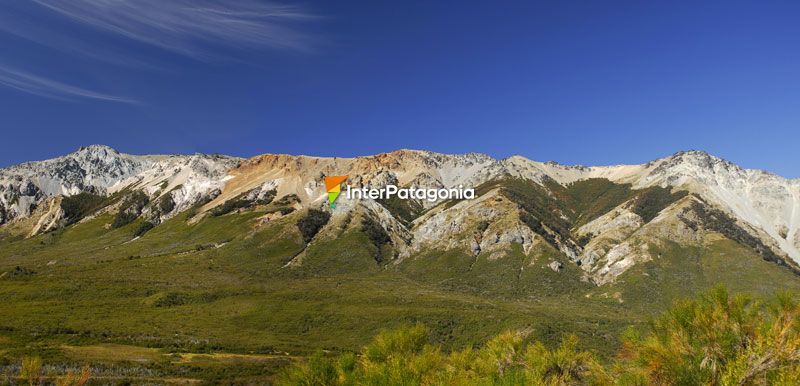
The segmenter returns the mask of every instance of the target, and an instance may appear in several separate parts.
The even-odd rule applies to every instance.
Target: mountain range
[[[0,170],[0,228],[8,235],[30,237],[93,218],[102,213],[125,213],[125,223],[141,217],[149,229],[191,209],[190,223],[231,208],[240,211],[260,205],[284,205],[261,216],[263,223],[311,209],[324,210],[333,217],[309,242],[343,228],[376,227],[378,249],[388,247],[375,262],[390,268],[420,258],[431,251],[457,251],[476,259],[499,260],[517,245],[529,261],[517,268],[520,272],[535,261],[558,271],[567,263],[581,268],[581,280],[598,285],[608,284],[635,265],[658,258],[657,247],[669,242],[701,247],[715,237],[727,238],[750,249],[766,260],[800,274],[800,180],[789,180],[765,171],[747,169],[700,151],[685,151],[640,165],[598,166],[566,166],[551,162],[542,163],[519,156],[498,160],[479,153],[452,155],[410,149],[357,158],[332,158],[270,154],[245,159],[220,155],[130,155],[97,144],[54,159],[25,163]],[[440,202],[392,200],[348,200],[343,194],[335,211],[326,207],[325,175],[347,175],[350,186],[382,187],[387,184],[426,188],[475,187],[479,197],[474,200]],[[303,265],[304,252],[287,260],[286,266]],[[564,262],[554,259],[538,262],[551,251],[566,258]],[[76,197],[86,198],[88,202],[74,203]]]

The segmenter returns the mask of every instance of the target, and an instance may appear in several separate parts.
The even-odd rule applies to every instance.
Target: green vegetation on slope
[[[424,208],[420,202],[416,200],[407,200],[401,199],[396,196],[393,196],[387,199],[380,199],[376,201],[383,206],[399,221],[405,225],[408,226],[425,211]]]
[[[573,227],[578,227],[587,223],[605,214],[633,197],[634,193],[630,184],[618,184],[602,178],[594,178],[573,182],[566,187],[566,192],[575,211],[573,222]]]
[[[118,211],[111,224],[111,228],[120,228],[133,222],[138,218],[144,208],[149,202],[149,197],[141,191],[136,190],[130,193],[126,196],[119,208]]]
[[[686,196],[688,192],[682,191],[672,193],[670,188],[666,188],[655,186],[641,191],[636,197],[631,206],[631,210],[642,218],[645,223],[650,221],[656,217],[661,211],[673,203]]]
[[[330,213],[316,209],[309,209],[306,215],[297,221],[297,226],[303,237],[304,242],[309,243],[313,238],[327,223],[331,217]]]
[[[64,197],[62,199],[60,205],[64,213],[64,217],[67,223],[68,224],[72,224],[97,211],[108,204],[108,197],[83,192],[76,195]]]

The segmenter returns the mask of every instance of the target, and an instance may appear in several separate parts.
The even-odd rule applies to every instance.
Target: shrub
[[[142,210],[149,202],[149,197],[141,191],[135,191],[127,196],[121,205],[117,214],[112,222],[112,228],[119,228],[131,223],[141,214]]]
[[[279,377],[278,384],[291,385],[351,385],[428,385],[517,384],[556,385],[597,383],[609,379],[590,353],[576,350],[577,340],[573,337],[566,337],[559,347],[551,351],[539,343],[526,344],[527,332],[522,331],[502,333],[478,349],[469,348],[447,354],[439,348],[429,344],[427,331],[421,324],[381,332],[357,355],[348,353],[335,358],[324,358],[319,352],[307,362],[289,368]]]
[[[239,209],[252,207],[258,205],[266,205],[273,201],[277,191],[273,189],[267,192],[263,198],[259,199],[251,199],[247,198],[248,193],[241,194],[232,199],[227,201],[211,210],[211,215],[216,216],[220,216]]]
[[[137,228],[134,232],[132,236],[137,237],[141,236],[147,232],[155,227],[156,226],[152,223],[148,221],[143,221]]]
[[[551,349],[536,341],[529,342],[527,331],[512,331],[501,333],[480,347],[446,353],[430,344],[425,328],[419,325],[381,332],[357,354],[347,353],[335,358],[318,353],[309,360],[286,369],[279,377],[277,384],[284,385],[540,385],[798,385],[800,379],[800,305],[788,296],[780,295],[768,303],[758,302],[744,295],[730,296],[723,288],[718,288],[693,300],[680,302],[652,323],[650,332],[643,336],[631,330],[623,338],[624,343],[616,361],[607,367],[602,366],[591,353],[578,350],[578,340],[573,336],[565,336],[557,347]]]
[[[20,266],[16,266],[9,274],[11,278],[16,278],[27,277],[32,276],[36,274],[36,272],[28,268]]]
[[[719,233],[730,239],[738,242],[755,250],[764,260],[784,266],[790,269],[797,274],[800,274],[800,268],[793,263],[787,261],[775,254],[773,250],[759,239],[738,225],[735,220],[719,209],[712,208],[698,202],[692,202],[690,208],[682,213],[680,217],[683,222],[693,230],[697,230],[701,225],[708,229]],[[697,221],[686,217],[687,211],[691,211],[697,216]]]
[[[328,222],[331,216],[330,213],[320,210],[314,209],[310,209],[304,217],[298,220],[297,225],[305,243],[310,242],[316,235]]]
[[[718,288],[696,300],[680,302],[653,323],[651,333],[643,338],[631,331],[626,335],[622,355],[620,378],[629,383],[648,384],[706,384],[711,385],[800,384],[800,306],[786,295],[779,295],[769,304],[764,304],[744,295],[732,296],[723,288]]]
[[[362,221],[362,230],[368,237],[373,244],[377,247],[377,251],[375,259],[379,264],[382,260],[382,247],[391,242],[390,235],[385,230],[379,222],[370,217],[365,216]]]
[[[284,216],[295,211],[295,207],[290,207],[282,206],[284,207],[272,208],[267,210],[264,212],[268,214],[273,213],[279,213]]]
[[[112,221],[111,227],[115,229],[122,227],[134,221],[138,218],[138,215],[136,214],[124,211],[119,211]]]
[[[296,203],[301,202],[300,201],[299,197],[295,194],[290,194],[280,198],[279,200],[275,201],[275,204],[281,206],[285,206],[292,205]]]
[[[187,295],[181,293],[175,292],[168,292],[160,295],[153,301],[153,306],[158,307],[170,307],[182,305],[188,303],[190,299]]]
[[[245,208],[253,205],[253,201],[240,197],[236,197],[236,198],[226,201],[222,204],[212,209],[210,212],[212,216],[221,216],[229,213],[233,211],[241,208]]]
[[[681,191],[672,193],[670,188],[664,188],[656,186],[642,191],[634,200],[632,204],[631,210],[642,218],[645,223],[649,222],[657,216],[663,209],[687,195],[687,191]]]
[[[89,193],[79,193],[79,194],[62,198],[60,206],[64,212],[64,216],[68,224],[72,224],[104,207],[107,203],[107,199],[106,197]]]
[[[176,205],[173,198],[171,194],[166,194],[160,198],[158,204],[158,208],[161,214],[165,214],[169,213],[174,209]]]

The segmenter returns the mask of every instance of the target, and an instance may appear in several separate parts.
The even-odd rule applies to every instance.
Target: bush
[[[134,221],[138,218],[138,215],[136,214],[124,211],[119,211],[112,221],[111,227],[115,229],[122,227]]]
[[[74,223],[104,207],[107,203],[107,199],[106,197],[89,193],[79,193],[79,194],[62,198],[60,205],[64,213],[64,216],[68,225]]]
[[[538,342],[528,342],[526,331],[509,331],[494,337],[481,347],[446,353],[439,347],[431,345],[424,327],[417,325],[379,333],[359,354],[347,353],[334,358],[317,354],[309,360],[284,370],[276,383],[281,385],[608,385],[800,385],[800,305],[789,297],[781,294],[766,305],[743,295],[731,296],[723,288],[718,288],[694,300],[680,302],[652,323],[651,332],[643,336],[631,330],[623,337],[623,347],[616,360],[606,367],[600,364],[591,353],[578,350],[578,340],[573,336],[565,336],[557,347],[551,349]]]
[[[156,226],[152,223],[148,221],[143,221],[137,228],[134,232],[132,236],[137,237],[141,236],[147,232],[155,227]]]
[[[252,207],[258,205],[266,205],[273,201],[276,194],[276,190],[269,190],[263,199],[250,199],[246,197],[249,193],[244,193],[239,195],[232,199],[225,202],[221,205],[214,208],[210,212],[212,216],[219,216],[230,213],[235,210]]]
[[[368,237],[373,244],[377,247],[377,251],[375,259],[379,264],[382,260],[382,246],[391,242],[390,236],[385,230],[380,223],[374,220],[373,218],[365,216],[362,221],[362,230]]]
[[[800,384],[800,306],[786,295],[780,295],[766,305],[744,295],[730,296],[724,288],[718,288],[696,300],[680,302],[653,323],[651,333],[643,338],[631,331],[626,335],[622,355],[620,378],[630,383],[643,384],[704,384],[709,385]]]
[[[310,209],[304,217],[298,220],[297,225],[305,243],[310,242],[316,235],[328,222],[331,216],[330,213],[320,210],[314,209]]]
[[[325,358],[319,353],[306,362],[285,370],[278,380],[278,385],[428,385],[516,384],[557,385],[597,383],[608,379],[591,353],[576,350],[577,340],[573,337],[566,337],[559,347],[551,351],[539,343],[525,344],[527,332],[507,332],[497,336],[478,349],[469,348],[447,354],[439,348],[429,344],[427,331],[421,324],[378,333],[372,342],[363,348],[358,356],[348,353],[335,358]]]
[[[240,197],[239,197],[226,201],[222,204],[212,209],[210,212],[212,216],[221,216],[229,213],[233,211],[241,208],[245,208],[253,205],[253,201]]]
[[[269,214],[272,213],[279,213],[283,216],[284,216],[295,211],[295,207],[287,207],[283,206],[285,207],[272,208],[265,211],[265,213]]]
[[[117,214],[113,220],[111,226],[116,229],[131,223],[141,214],[142,210],[149,202],[149,197],[141,191],[135,191],[127,196],[121,205]]]
[[[153,306],[158,307],[170,307],[183,305],[189,302],[189,297],[185,294],[174,292],[167,292],[169,293],[162,294],[158,296],[153,303]]]
[[[160,198],[158,204],[158,208],[161,214],[165,214],[169,213],[174,209],[176,205],[171,194],[167,194]]]
[[[295,194],[290,194],[280,198],[279,200],[275,201],[275,204],[281,206],[285,206],[292,205],[296,203],[299,203],[300,201],[299,197]]]
[[[649,222],[657,216],[663,209],[687,195],[687,191],[681,191],[672,193],[670,188],[664,188],[656,186],[645,190],[640,193],[633,202],[631,210],[642,218],[645,223]]]
[[[738,225],[735,220],[719,209],[712,208],[698,202],[693,202],[688,210],[691,211],[696,215],[697,221],[686,217],[687,211],[681,214],[681,220],[689,227],[693,230],[697,230],[701,225],[705,228],[719,233],[730,239],[738,242],[755,250],[764,260],[784,266],[790,269],[797,274],[800,274],[800,268],[793,263],[787,261],[775,254],[773,250],[759,239]]]

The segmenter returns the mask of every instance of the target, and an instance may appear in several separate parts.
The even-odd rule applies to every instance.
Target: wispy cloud
[[[252,0],[32,0],[37,4],[73,22],[103,33],[124,38],[179,54],[199,59],[206,59],[223,56],[225,51],[233,49],[243,50],[268,48],[301,51],[311,51],[314,40],[294,27],[296,23],[314,18],[314,16],[295,6]]]
[[[138,101],[118,96],[98,92],[52,80],[22,71],[0,65],[0,85],[12,88],[27,93],[44,97],[62,100],[73,100],[77,98],[84,98],[114,102],[133,104],[138,104]]]
[[[158,56],[151,55],[154,49],[208,62],[224,59],[247,61],[246,56],[256,51],[275,50],[309,52],[314,50],[317,40],[301,30],[298,24],[318,17],[296,6],[257,0],[31,0],[27,2],[12,2],[0,4],[0,30],[50,48],[71,53],[80,57],[130,69],[149,69],[162,68]],[[43,97],[66,100],[85,98],[126,103],[138,103],[125,97],[106,94],[75,85],[56,81],[48,74],[36,74],[0,64],[0,85]]]

